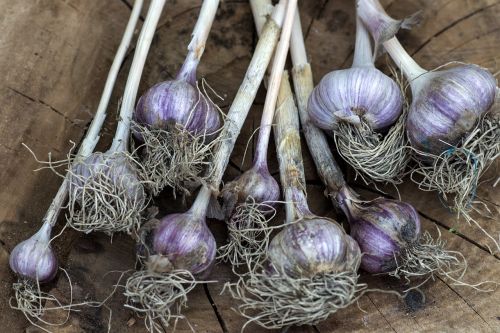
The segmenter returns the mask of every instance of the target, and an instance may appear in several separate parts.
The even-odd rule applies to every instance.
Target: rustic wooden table
[[[40,332],[29,324],[21,314],[10,309],[11,286],[14,278],[8,267],[8,254],[16,244],[37,229],[42,217],[62,180],[49,171],[32,172],[38,165],[21,143],[25,143],[41,158],[51,152],[54,159],[63,159],[71,146],[71,141],[78,143],[96,107],[105,78],[128,17],[132,0],[0,0],[0,72],[2,76],[0,83],[0,222],[0,307],[2,332]],[[500,291],[485,293],[454,285],[440,278],[421,287],[425,300],[417,292],[405,300],[381,294],[367,294],[358,304],[338,313],[316,327],[293,328],[288,332],[500,332]],[[431,68],[450,60],[473,62],[498,72],[500,56],[500,3],[496,0],[387,0],[382,2],[393,16],[402,17],[423,8],[425,20],[418,28],[401,34],[402,43],[424,67]],[[73,283],[74,301],[104,299],[120,275],[109,271],[122,271],[134,268],[134,243],[122,234],[111,241],[103,235],[84,236],[69,230],[54,242],[62,265],[67,269]],[[246,1],[223,1],[199,70],[215,90],[225,96],[224,107],[230,104],[249,62],[256,38],[249,6]],[[307,45],[316,81],[330,70],[350,66],[354,37],[354,0],[309,0],[300,2],[302,20],[307,38]],[[439,230],[451,249],[460,250],[466,255],[469,265],[465,281],[500,280],[499,256],[493,256],[487,251],[492,242],[475,227],[456,221],[454,215],[441,206],[436,194],[420,192],[408,181],[399,188],[402,199],[414,204],[421,214],[424,228],[434,234]],[[140,88],[142,92],[150,85],[172,77],[183,59],[186,47],[200,4],[199,0],[168,1],[153,43]],[[244,321],[231,309],[235,304],[228,295],[220,294],[224,282],[234,279],[226,265],[217,265],[209,277],[220,282],[197,287],[191,294],[186,315],[197,332],[239,332]],[[87,309],[72,313],[66,324],[49,329],[55,332],[106,332],[109,315],[108,309]],[[242,156],[248,139],[258,124],[265,93],[260,91],[234,152],[226,177],[230,180],[250,165],[251,154],[242,162]],[[498,240],[500,229],[499,219],[500,195],[491,178],[498,173],[498,162],[479,189],[478,196],[489,202],[494,214],[492,219],[477,217],[478,222]],[[124,297],[119,293],[110,301],[112,332],[145,332],[143,322],[123,307]],[[311,206],[316,214],[335,217],[331,204],[322,194],[324,189],[305,150],[306,175]],[[130,55],[123,67],[100,148],[104,149],[110,141],[115,123],[117,104],[131,59]],[[403,290],[403,283],[392,278],[363,276],[372,287]],[[165,212],[182,210],[182,204],[166,194],[155,201]],[[60,277],[50,291],[68,300],[68,282]],[[210,226],[222,244],[226,236],[224,225],[212,221]],[[368,197],[379,195],[374,190],[352,180],[352,185]],[[47,315],[47,319],[63,321],[66,314],[62,311]],[[270,168],[274,175],[279,175],[272,146]],[[190,332],[185,322],[178,322],[177,332]],[[395,189],[383,188],[389,197],[397,195]],[[250,326],[248,332],[264,332],[261,328]]]

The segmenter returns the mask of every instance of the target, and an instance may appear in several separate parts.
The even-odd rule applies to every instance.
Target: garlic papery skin
[[[232,181],[224,185],[221,195],[224,201],[222,208],[227,219],[229,218],[233,212],[234,208],[239,204],[245,204],[249,199],[253,203],[259,204],[263,203],[267,204],[260,206],[263,208],[267,206],[275,206],[280,197],[280,190],[279,185],[275,178],[269,173],[267,166],[262,167],[253,165],[254,166]]]
[[[186,213],[178,214],[171,214],[166,216],[160,220],[160,224],[154,232],[153,245],[153,249],[156,254],[163,257],[156,257],[156,259],[164,260],[165,256],[171,264],[173,269],[184,269],[194,274],[198,274],[208,269],[213,264],[216,253],[216,244],[215,239],[208,227],[205,220],[206,212],[205,197],[203,194],[198,196],[192,207]],[[206,188],[201,189],[210,195]],[[150,260],[155,260],[155,258],[150,258]],[[166,266],[162,264],[158,266]]]
[[[56,276],[58,268],[58,263],[54,252],[50,245],[51,226],[47,223],[42,226],[40,230],[28,239],[21,242],[11,252],[9,260],[9,265],[14,272],[22,278],[43,283],[50,282]]]
[[[346,257],[350,261],[355,257],[359,258],[360,254],[359,248],[346,239],[350,238],[336,222],[325,218],[315,217],[310,217],[297,222],[290,223],[272,239],[268,252],[268,258],[271,265],[279,272],[295,278],[311,278],[318,274],[332,272],[340,272],[347,269]],[[347,268],[351,270],[352,266]]]
[[[481,116],[489,111],[496,99],[497,82],[493,75],[488,71],[476,65],[459,65],[459,66],[427,73],[422,75],[418,80],[411,82],[413,95],[413,100],[409,112],[406,126],[409,139],[413,147],[421,151],[437,155],[458,144],[470,131],[474,127]]]
[[[350,234],[357,242],[363,254],[361,261],[361,268],[371,273],[384,273],[393,271],[397,266],[396,260],[402,250],[418,241],[421,230],[420,220],[417,212],[410,204],[396,200],[380,198],[369,201],[359,201],[353,191],[345,186],[337,196],[338,203],[348,218],[350,229]]]
[[[311,119],[316,126],[325,130],[334,131],[340,122],[346,122],[357,126],[362,121],[366,122],[374,130],[379,130],[387,127],[394,123],[401,114],[403,102],[403,98],[399,87],[395,82],[377,69],[368,67],[361,67],[334,71],[327,74],[314,89],[309,99],[308,106],[308,111]]]
[[[352,68],[333,71],[324,76],[320,82],[311,93],[308,103],[308,112],[311,119],[316,126],[325,130],[333,131],[338,128],[339,123],[343,122],[358,126],[362,122],[366,123],[374,131],[381,130],[393,124],[402,113],[403,97],[400,88],[396,82],[374,67],[370,38],[369,34],[360,19],[357,19],[356,32],[356,43],[353,64]]]
[[[220,128],[221,124],[219,112],[212,102],[200,92],[196,84],[195,77],[195,69],[186,69],[182,68],[175,80],[165,81],[157,84],[152,87],[140,98],[134,113],[134,118],[137,123],[152,129],[174,129],[177,125],[195,135],[212,135]]]

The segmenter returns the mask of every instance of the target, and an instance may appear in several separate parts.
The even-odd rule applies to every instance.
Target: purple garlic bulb
[[[371,65],[365,67],[354,67],[349,69],[333,71],[324,76],[320,82],[314,89],[309,99],[308,106],[309,115],[316,126],[325,130],[335,130],[340,122],[346,122],[356,125],[363,121],[367,123],[374,131],[386,128],[395,122],[402,113],[403,97],[399,87],[393,80]]]
[[[341,207],[348,219],[350,226],[350,234],[356,241],[361,249],[363,255],[361,259],[361,268],[371,273],[383,273],[393,271],[396,267],[396,258],[401,250],[417,242],[419,238],[421,230],[419,217],[415,209],[410,204],[396,200],[380,198],[370,201],[361,201],[357,199],[351,190],[344,187],[338,195],[338,201]]]
[[[412,146],[422,151],[438,155],[452,146],[460,143],[461,139],[465,137],[476,124],[479,118],[490,109],[496,99],[497,84],[496,80],[490,72],[476,65],[463,65],[452,68],[426,73],[411,82],[413,101],[409,112],[406,126],[409,139]]]
[[[250,197],[256,203],[266,203],[266,205],[274,206],[280,197],[280,191],[279,184],[269,172],[267,167],[256,167],[254,166],[232,181],[226,184],[225,185],[222,191],[222,196],[224,201],[223,208],[226,217],[229,217],[237,204],[245,203]]]
[[[84,189],[92,182],[100,183],[102,185],[110,183],[117,187],[120,195],[124,194],[130,202],[144,203],[146,199],[145,193],[136,171],[129,158],[125,154],[119,153],[107,152],[105,153],[94,153],[90,155],[82,161],[75,162],[73,166],[72,173],[70,180],[70,185],[75,191],[70,191],[72,195],[81,196]],[[92,189],[99,190],[97,187]]]
[[[288,225],[273,238],[268,249],[268,257],[271,265],[277,270],[281,271],[294,278],[310,278],[318,274],[329,272],[339,272],[356,269],[361,255],[360,249],[354,241],[344,231],[336,222],[325,218],[315,217],[311,217]]]
[[[207,225],[203,216],[193,213],[192,210],[182,214],[171,214],[166,216],[160,220],[160,224],[154,232],[153,247],[154,252],[159,255],[152,260],[164,260],[167,258],[173,269],[184,269],[189,271],[194,274],[200,273],[206,270],[213,264],[216,253],[216,242],[214,237]],[[162,262],[161,266],[166,265]]]
[[[140,99],[135,110],[134,117],[135,121],[144,126],[154,129],[162,129],[166,130],[171,129],[175,126],[179,126],[194,135],[198,135],[203,134],[209,137],[213,134],[220,128],[221,124],[219,113],[213,103],[200,92],[196,85],[196,66],[189,66],[185,63],[175,79],[159,83],[150,88]]]
[[[12,270],[21,277],[42,283],[49,282],[54,279],[58,269],[58,265],[56,256],[50,245],[50,240],[51,228],[49,224],[44,224],[40,230],[28,239],[21,242],[13,249],[10,255],[9,263]]]

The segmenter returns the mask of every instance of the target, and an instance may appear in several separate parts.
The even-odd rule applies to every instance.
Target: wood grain
[[[0,83],[0,158],[2,165],[0,172],[0,275],[0,310],[10,317],[4,329],[10,332],[40,332],[37,328],[29,325],[21,315],[9,308],[10,286],[14,279],[7,266],[8,252],[36,229],[61,180],[49,171],[33,173],[38,164],[20,144],[24,141],[41,158],[52,152],[54,158],[63,158],[70,147],[69,139],[78,143],[96,105],[109,67],[127,20],[132,0],[63,0],[13,1],[0,0],[0,69],[4,79]],[[406,299],[372,291],[361,298],[358,305],[340,311],[315,327],[291,328],[288,333],[382,332],[500,332],[500,292],[482,293],[469,288],[454,286],[451,281],[436,279],[419,288],[426,298],[417,293]],[[423,67],[432,68],[451,60],[474,62],[498,73],[500,57],[500,2],[493,0],[400,0],[382,1],[390,14],[400,18],[423,8],[424,19],[420,26],[400,34],[402,43]],[[243,77],[256,41],[249,5],[246,1],[222,1],[198,73],[225,99],[218,104],[227,109]],[[76,301],[105,298],[111,291],[119,276],[110,270],[122,271],[134,268],[134,243],[125,236],[117,236],[112,242],[102,235],[81,236],[71,232],[55,242],[58,253],[73,282]],[[352,1],[313,0],[300,2],[303,27],[315,81],[331,70],[350,66],[354,42],[354,7]],[[409,181],[398,188],[402,199],[413,204],[420,211],[424,229],[436,235],[438,228],[450,249],[463,251],[470,266],[464,280],[471,283],[489,280],[499,281],[500,261],[487,252],[488,239],[476,228],[459,221],[441,205],[435,193],[420,192]],[[139,92],[143,92],[154,83],[173,77],[182,62],[200,4],[200,0],[168,1],[151,48]],[[216,333],[238,333],[244,322],[232,309],[237,306],[227,293],[221,294],[224,283],[235,279],[229,266],[218,263],[209,277],[219,282],[197,287],[191,294],[186,315],[197,332]],[[247,156],[242,163],[242,158],[252,134],[259,125],[266,90],[261,89],[238,140],[224,179],[231,180],[249,167],[253,157],[255,139],[248,145]],[[303,145],[308,195],[311,208],[316,214],[343,220],[323,194],[324,189],[316,174],[310,156]],[[50,329],[55,332],[106,332],[109,312],[104,308],[72,313],[67,324]],[[145,332],[142,320],[123,307],[124,300],[119,289],[108,304],[112,311],[111,332]],[[492,185],[498,174],[498,162],[488,173],[489,180],[479,188],[478,195],[493,204],[493,220],[477,217],[490,233],[500,236],[500,193]],[[116,125],[116,111],[132,56],[131,52],[122,68],[99,149],[106,149]],[[362,278],[370,287],[402,291],[407,286],[401,281],[385,277],[371,277],[363,273]],[[168,190],[154,201],[162,214],[185,210],[180,199],[174,200]],[[221,245],[228,235],[222,222],[210,221],[209,225]],[[68,283],[61,277],[51,287],[53,293],[67,298]],[[367,199],[381,193],[348,179]],[[269,166],[274,176],[278,175],[273,139],[269,151]],[[386,196],[397,197],[395,189],[380,187]],[[176,332],[190,332],[185,322],[179,322]],[[265,332],[260,327],[248,326],[247,332]],[[50,313],[52,319],[63,318],[64,312]],[[284,217],[281,211],[273,223],[280,224]],[[383,57],[378,62],[384,67],[388,61]],[[451,228],[457,229],[457,233],[447,232]]]

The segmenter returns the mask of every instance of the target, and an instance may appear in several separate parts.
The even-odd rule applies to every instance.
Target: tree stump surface
[[[25,143],[40,159],[45,160],[49,151],[53,160],[64,159],[74,143],[78,144],[95,111],[106,76],[130,13],[132,0],[31,0],[14,1],[0,0],[0,72],[3,76],[0,85],[0,160],[2,164],[0,171],[0,310],[5,319],[1,330],[7,332],[42,332],[9,306],[14,277],[8,266],[8,255],[15,245],[38,229],[42,218],[62,179],[49,170],[32,171],[40,166],[21,144]],[[388,294],[370,293],[362,297],[359,303],[337,313],[317,326],[291,328],[288,333],[380,332],[500,332],[500,291],[484,293],[437,278],[402,300]],[[498,73],[500,57],[500,2],[491,0],[387,0],[382,3],[392,16],[400,18],[422,9],[425,18],[419,27],[400,33],[402,43],[422,66],[430,69],[452,60],[475,63]],[[62,267],[67,270],[73,287],[73,302],[104,299],[112,292],[121,272],[135,269],[134,242],[123,234],[111,239],[103,235],[83,235],[67,230],[54,243]],[[248,2],[222,1],[198,73],[225,99],[219,104],[226,112],[243,77],[257,39]],[[499,255],[490,255],[491,240],[477,228],[456,219],[455,215],[442,206],[436,193],[419,191],[413,183],[407,181],[397,188],[402,199],[414,205],[421,215],[423,228],[435,236],[440,232],[450,249],[461,251],[467,258],[469,268],[463,280],[471,283],[489,280],[500,281]],[[350,67],[355,37],[354,1],[312,0],[300,2],[302,22],[315,82],[330,70]],[[173,77],[183,60],[201,2],[193,0],[167,2],[153,42],[140,87],[140,93],[156,83]],[[224,283],[235,279],[228,265],[218,264],[208,278],[217,282],[198,286],[189,296],[188,308],[183,312],[196,332],[239,332],[245,321],[232,310],[238,305],[227,293],[220,294]],[[72,312],[65,324],[47,328],[53,332],[106,332],[111,312],[111,332],[146,332],[142,320],[123,307],[125,299],[118,288],[105,308],[80,308],[78,312]],[[230,181],[251,165],[256,139],[250,137],[259,124],[266,91],[261,89],[235,147],[225,178]],[[500,192],[493,185],[498,175],[498,161],[483,179],[477,195],[489,203],[493,218],[474,216],[484,229],[500,241]],[[329,200],[322,195],[324,188],[316,174],[312,161],[303,142],[307,187],[311,209],[319,215],[337,218]],[[131,48],[115,89],[99,150],[106,149],[111,140],[116,122],[116,112],[132,57]],[[382,276],[372,277],[362,272],[362,279],[373,288],[403,290],[405,282]],[[184,210],[185,206],[167,190],[155,202],[162,214]],[[384,193],[349,178],[351,185],[367,198],[383,195],[397,198],[398,192],[392,188],[379,187]],[[61,274],[48,289],[63,300],[69,300],[69,281]],[[210,220],[209,225],[221,245],[227,236],[223,223]],[[279,177],[273,141],[269,150],[269,164],[272,175]],[[65,311],[47,312],[46,319],[60,323],[67,317]],[[186,321],[179,321],[175,332],[192,332]],[[265,332],[260,327],[249,325],[246,332]],[[380,63],[385,64],[387,59],[381,56]]]

